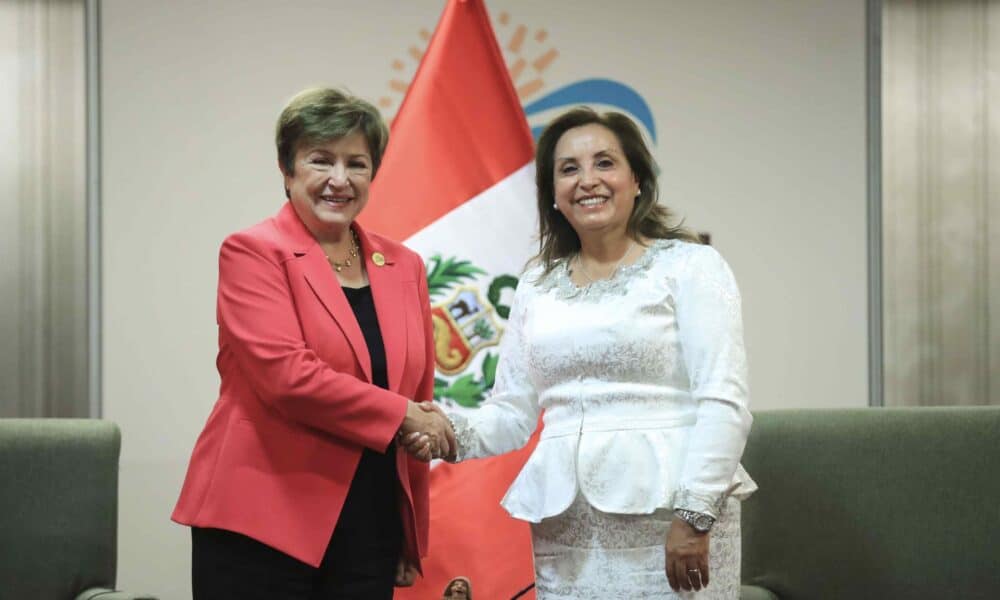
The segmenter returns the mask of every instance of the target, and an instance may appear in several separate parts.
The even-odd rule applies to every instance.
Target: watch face
[[[693,520],[692,524],[695,529],[701,532],[707,532],[711,527],[714,522],[712,518],[706,515],[697,515]]]
[[[714,523],[714,518],[709,515],[686,510],[681,510],[676,512],[681,518],[687,522],[697,531],[703,533],[709,531]]]

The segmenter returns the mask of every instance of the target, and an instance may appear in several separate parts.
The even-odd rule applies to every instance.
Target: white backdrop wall
[[[273,147],[273,123],[285,99],[308,84],[343,84],[372,101],[389,97],[393,114],[402,95],[388,81],[409,81],[416,63],[409,50],[426,46],[420,30],[433,31],[443,0],[346,2],[249,0],[104,0],[101,14],[103,306],[103,414],[122,426],[119,586],[169,599],[189,597],[189,533],[168,520],[195,439],[215,399],[218,381],[214,366],[216,328],[214,314],[217,249],[225,235],[274,213],[284,200]],[[613,79],[634,88],[652,108],[658,135],[655,153],[662,169],[663,198],[696,229],[711,232],[713,243],[729,260],[742,287],[754,409],[866,406],[867,400],[864,0],[649,1],[641,2],[491,0],[488,4],[501,40],[506,44],[520,23],[531,33],[520,53],[530,59],[554,47],[559,55],[541,74],[545,91],[592,77]],[[548,34],[540,43],[533,35],[541,28]]]

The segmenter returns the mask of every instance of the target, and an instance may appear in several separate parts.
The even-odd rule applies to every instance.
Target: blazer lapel
[[[367,235],[359,225],[355,224],[355,230],[358,234],[361,245],[361,250],[369,280],[386,356],[389,390],[398,390],[406,360],[407,321],[406,316],[407,312],[403,303],[406,299],[404,281],[405,275],[387,250]],[[376,264],[372,259],[376,254],[381,255],[383,264]]]
[[[303,277],[319,301],[341,329],[356,357],[368,382],[372,381],[370,355],[362,332],[352,309],[321,248],[295,213],[290,203],[286,203],[277,218],[281,230],[291,239],[294,258],[286,262],[289,278]]]

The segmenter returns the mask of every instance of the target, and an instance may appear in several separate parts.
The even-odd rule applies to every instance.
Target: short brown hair
[[[554,207],[554,183],[555,149],[560,139],[568,130],[590,124],[601,125],[613,133],[621,146],[629,166],[640,185],[640,191],[627,224],[627,235],[637,240],[641,237],[657,239],[681,239],[698,243],[698,238],[680,224],[670,225],[674,215],[664,206],[659,204],[656,165],[639,129],[631,119],[622,113],[612,112],[599,113],[588,107],[576,107],[554,119],[544,130],[537,143],[535,158],[540,251],[534,260],[543,266],[543,276],[552,270],[557,261],[578,252],[580,248],[580,239],[563,214]]]
[[[279,163],[286,174],[293,176],[295,153],[302,144],[320,143],[344,137],[358,131],[364,134],[372,161],[372,176],[377,172],[389,137],[389,131],[377,108],[369,102],[338,89],[318,87],[304,90],[295,95],[285,106],[277,121],[275,139]]]

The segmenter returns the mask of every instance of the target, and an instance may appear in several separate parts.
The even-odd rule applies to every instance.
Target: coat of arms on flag
[[[437,368],[442,373],[452,374],[461,372],[469,363],[474,353],[485,347],[498,345],[500,337],[500,326],[492,314],[492,310],[479,295],[479,291],[470,285],[457,288],[453,295],[443,303],[434,305],[432,310]]]
[[[477,407],[493,384],[499,356],[494,352],[487,352],[473,365],[474,360],[480,351],[498,345],[503,332],[502,320],[508,316],[509,308],[503,301],[502,293],[506,290],[514,291],[518,278],[508,274],[502,274],[493,278],[486,289],[485,296],[476,279],[488,273],[469,261],[436,255],[428,263],[428,287],[432,302],[432,322],[434,333],[436,366],[440,376],[435,379],[435,400],[452,402],[468,408]],[[443,376],[455,376],[449,380]]]

